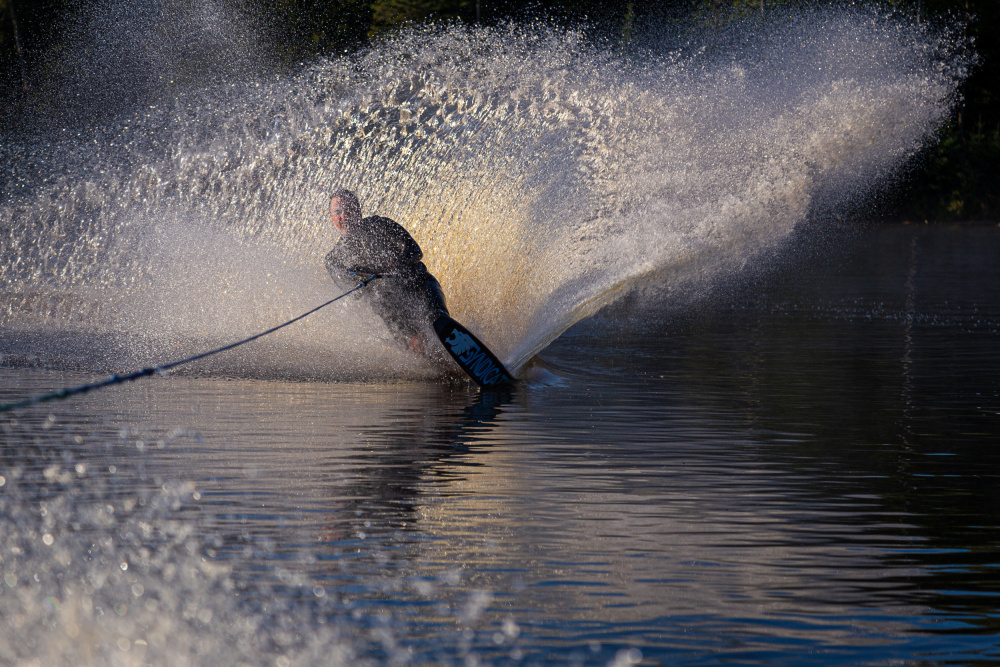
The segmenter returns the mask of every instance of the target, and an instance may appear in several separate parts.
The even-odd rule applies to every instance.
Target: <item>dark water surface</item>
[[[876,228],[851,253],[798,268],[721,306],[629,318],[607,315],[573,328],[543,354],[561,380],[492,396],[442,383],[306,383],[183,377],[155,378],[0,419],[0,566],[0,663],[7,664],[684,664],[1000,664],[1000,396],[1000,229],[910,226]],[[0,401],[92,379],[76,373],[0,366]]]

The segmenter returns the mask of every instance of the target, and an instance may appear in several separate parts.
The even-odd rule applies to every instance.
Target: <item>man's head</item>
[[[330,205],[330,210],[331,218],[336,228],[339,232],[343,233],[356,224],[361,220],[361,207],[358,198],[352,191],[345,189],[336,189],[331,196]]]

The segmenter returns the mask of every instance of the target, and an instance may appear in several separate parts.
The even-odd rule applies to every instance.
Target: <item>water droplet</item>
[[[122,563],[121,561],[120,567],[123,571],[127,571],[129,564],[128,566],[128,562],[124,561]]]
[[[640,663],[642,659],[642,653],[638,648],[634,648],[622,649],[617,652],[614,660],[611,664],[615,667],[627,667],[631,665],[635,665]]]
[[[51,546],[53,544],[54,540],[53,536],[49,533],[45,533],[42,538],[43,543],[47,546]]]

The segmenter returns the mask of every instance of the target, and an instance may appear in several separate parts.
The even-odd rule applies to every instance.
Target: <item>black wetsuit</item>
[[[356,285],[360,279],[376,273],[384,275],[364,288],[363,293],[376,312],[405,345],[416,334],[429,330],[437,317],[448,314],[443,293],[439,284],[422,262],[422,251],[414,239],[401,225],[386,217],[369,216],[350,228],[325,257],[325,266],[336,283],[343,288]]]

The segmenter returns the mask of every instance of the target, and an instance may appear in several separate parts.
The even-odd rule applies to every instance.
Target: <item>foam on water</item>
[[[33,349],[7,349],[8,356],[39,356],[56,364],[81,359],[81,351],[54,344],[52,334],[72,331],[100,342],[89,366],[158,362],[262,330],[312,307],[335,293],[321,260],[336,239],[325,208],[332,187],[357,189],[367,211],[401,220],[423,247],[427,265],[441,280],[453,315],[480,335],[515,371],[572,324],[639,286],[661,290],[697,289],[780,246],[795,229],[869,193],[903,167],[949,114],[968,63],[940,36],[871,11],[812,12],[713,38],[702,47],[629,55],[548,24],[494,28],[441,27],[405,32],[356,57],[319,61],[294,77],[227,84],[177,95],[91,132],[67,131],[7,144],[2,150],[3,186],[0,274],[3,328],[31,335]],[[388,335],[360,302],[331,307],[254,348],[211,362],[217,372],[254,376],[377,377],[435,372],[388,344]]]
[[[0,479],[0,513],[6,526],[0,541],[0,656],[4,664],[25,666],[58,665],[125,665],[292,664],[287,656],[295,656],[296,664],[358,664],[336,624],[312,621],[313,610],[278,596],[252,614],[241,604],[230,564],[207,557],[223,545],[189,513],[199,496],[193,484],[170,480],[143,488],[116,485],[114,470],[64,458],[43,465],[5,466]],[[81,441],[59,435],[41,438],[36,455],[52,454],[49,444],[71,449]],[[286,576],[279,584],[285,591],[298,587],[315,599],[314,583]],[[40,432],[37,422],[21,425],[3,424],[4,438],[16,438],[23,429]],[[301,628],[310,624],[310,640],[302,645]],[[336,600],[315,600],[320,607],[336,604]],[[262,558],[248,547],[245,559]],[[175,445],[160,439],[158,447]]]

